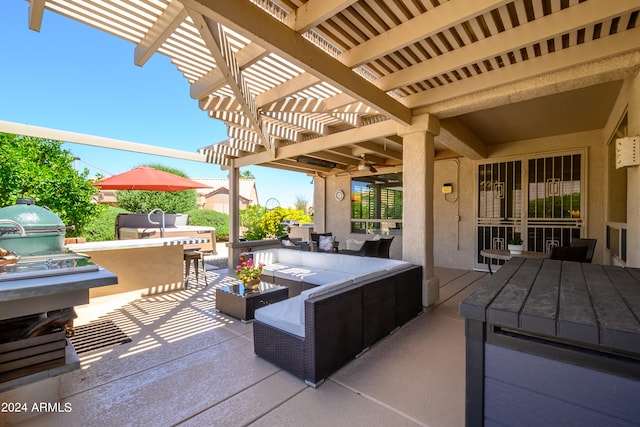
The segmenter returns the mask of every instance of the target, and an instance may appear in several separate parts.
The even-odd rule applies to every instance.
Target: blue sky
[[[40,33],[28,29],[28,2],[21,0],[0,0],[0,120],[58,129],[195,152],[200,148],[226,139],[226,128],[223,123],[209,118],[198,107],[197,101],[190,98],[188,82],[166,56],[155,54],[142,68],[132,64],[135,45],[46,10]],[[120,173],[144,163],[158,163],[180,169],[193,178],[212,177],[226,177],[228,172],[215,165],[65,143],[65,147],[82,160],[77,165],[89,168],[92,173]],[[310,177],[303,174],[256,166],[246,167],[256,178],[260,204],[271,198],[277,199],[281,206],[292,205],[298,195],[312,202],[313,190]]]

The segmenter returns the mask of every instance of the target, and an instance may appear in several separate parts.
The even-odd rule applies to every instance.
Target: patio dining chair
[[[597,239],[584,239],[576,238],[571,241],[570,246],[557,246],[552,248],[550,258],[559,260],[572,261],[586,263],[591,263]]]
[[[390,256],[389,251],[390,253],[390,247],[392,242],[394,238],[394,236],[390,236],[392,237],[385,238],[381,238],[379,243],[377,257],[382,258],[389,258]]]
[[[381,240],[365,240],[361,248],[357,250],[341,250],[340,253],[348,255],[362,256],[371,257],[378,257]]]
[[[594,253],[595,247],[598,239],[580,238],[575,238],[571,240],[570,247],[587,247],[587,250],[584,259],[585,260],[581,262],[591,263]]]
[[[292,239],[287,235],[277,237],[284,248],[290,249],[306,251],[310,250],[309,242],[303,241],[299,239]]]

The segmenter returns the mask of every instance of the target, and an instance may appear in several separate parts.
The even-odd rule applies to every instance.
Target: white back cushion
[[[309,252],[304,252],[304,256],[301,257],[302,266],[307,267],[318,270],[326,269],[325,266],[327,257],[330,257],[332,254],[316,252],[312,252],[308,251]]]
[[[295,250],[281,249],[277,249],[278,253],[277,255],[278,259],[278,263],[293,266],[298,266],[302,265],[301,254],[304,252]]]
[[[254,252],[254,263],[262,263],[267,265],[277,263],[278,261],[278,251],[274,249],[269,249],[265,250],[262,250]]]
[[[323,251],[331,251],[332,247],[332,242],[334,241],[335,237],[336,236],[321,236],[323,235],[319,236],[319,249]]]
[[[358,274],[360,270],[361,257],[357,256],[338,254],[327,254],[328,256],[325,263],[325,269],[335,271],[352,274]]]
[[[347,239],[346,242],[346,249],[349,250],[357,250],[361,249],[364,243],[364,241],[363,240],[351,239]]]

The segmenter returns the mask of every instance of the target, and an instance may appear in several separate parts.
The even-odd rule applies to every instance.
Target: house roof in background
[[[222,188],[229,190],[229,180],[226,178],[194,178],[193,180],[209,186],[208,188],[197,189],[196,191],[201,195],[209,195],[210,193],[217,192]],[[256,183],[254,179],[239,179],[239,195],[248,201],[252,201],[254,204],[258,204]],[[254,200],[254,190],[256,195],[256,200]]]

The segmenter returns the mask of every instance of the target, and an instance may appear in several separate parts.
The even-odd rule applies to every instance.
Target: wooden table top
[[[640,355],[640,269],[546,259],[514,257],[462,302],[459,311],[460,315],[466,318],[527,332],[583,343]]]

